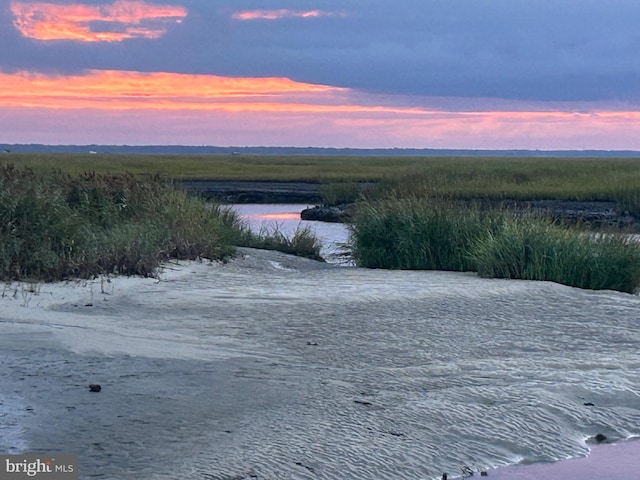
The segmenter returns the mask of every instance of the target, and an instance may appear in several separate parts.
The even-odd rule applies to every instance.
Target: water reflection
[[[258,232],[264,229],[268,231],[278,230],[288,236],[293,235],[298,228],[308,227],[321,240],[323,247],[321,254],[328,262],[345,264],[344,255],[344,249],[349,237],[348,229],[344,224],[301,220],[300,212],[309,206],[305,204],[238,204],[231,206],[248,224],[252,231]]]

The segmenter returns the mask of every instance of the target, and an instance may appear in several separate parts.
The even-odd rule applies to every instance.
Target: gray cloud
[[[348,87],[388,94],[410,94],[432,96],[486,97],[552,101],[601,100],[640,101],[640,31],[636,25],[640,14],[640,3],[635,0],[530,0],[523,2],[508,0],[350,0],[337,1],[265,0],[162,0],[148,3],[185,5],[190,15],[159,40],[131,40],[119,43],[85,44],[74,42],[40,42],[20,37],[12,27],[9,12],[5,9],[0,12],[0,70],[33,69],[44,71],[74,72],[84,68],[166,71],[241,76],[284,76],[300,81]],[[231,13],[238,10],[275,9],[343,11],[349,16],[242,21],[232,20]]]

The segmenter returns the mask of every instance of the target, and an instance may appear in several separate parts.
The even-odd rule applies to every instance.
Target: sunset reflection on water
[[[328,261],[332,263],[335,258],[336,263],[345,264],[344,258],[340,253],[348,242],[349,236],[348,228],[343,224],[301,220],[300,212],[309,206],[305,204],[238,204],[231,206],[248,225],[251,230],[257,233],[262,232],[270,233],[276,230],[288,236],[293,235],[299,228],[309,228],[319,239],[323,246],[320,254]]]
[[[262,221],[301,221],[300,216],[300,211],[296,211],[294,212],[286,212],[264,213],[251,213],[243,215],[243,217],[251,221]]]

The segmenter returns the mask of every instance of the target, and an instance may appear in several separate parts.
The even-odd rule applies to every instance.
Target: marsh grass
[[[101,274],[154,275],[160,263],[169,259],[196,259],[227,260],[234,252],[234,245],[242,245],[247,238],[246,229],[236,213],[227,208],[211,204],[174,187],[158,177],[138,177],[131,175],[103,175],[89,172],[75,177],[55,170],[45,174],[7,164],[0,168],[0,279],[5,281],[25,279],[51,281],[69,278],[87,278]],[[252,241],[256,244],[261,242],[273,249],[308,252],[312,234],[300,231],[292,240],[280,234],[262,240],[257,235]]]
[[[369,199],[382,199],[410,197],[441,198],[464,200],[539,200],[544,199],[586,201],[612,201],[617,203],[619,211],[640,214],[640,159],[628,159],[503,158],[449,158],[451,159],[427,160],[423,166],[414,165],[407,169],[385,177],[380,180],[377,188],[367,193]]]
[[[401,199],[373,202],[363,202],[358,205],[354,220],[351,226],[352,252],[357,265],[373,268],[404,269],[428,269],[465,271],[473,269],[473,264],[467,254],[474,240],[480,235],[483,224],[478,210],[460,210],[454,212],[448,203],[437,202],[416,198]]]
[[[365,192],[371,189],[372,185],[370,184],[364,184],[357,182],[333,182],[324,184],[319,187],[319,193],[325,206],[333,206],[353,203],[360,199]]]
[[[563,228],[541,219],[532,222],[522,218],[510,218],[500,228],[477,239],[471,253],[480,276],[486,277],[552,281],[563,284],[588,289],[606,289],[635,293],[640,286],[640,244],[628,236],[607,234],[590,234],[570,228]]]
[[[12,161],[42,173],[57,169],[67,174],[78,176],[88,169],[103,174],[157,175],[169,180],[196,180],[299,181],[327,184],[336,183],[340,187],[328,187],[327,198],[337,194],[354,198],[351,185],[361,182],[376,182],[380,184],[376,192],[370,192],[369,197],[384,198],[399,194],[438,198],[445,197],[461,199],[509,199],[608,200],[618,202],[619,210],[640,214],[640,159],[628,158],[545,158],[523,157],[405,157],[359,156],[273,155],[140,155],[111,154],[11,154]]]
[[[463,208],[447,201],[410,197],[402,199],[362,202],[358,206],[352,227],[352,249],[355,262],[360,266],[372,268],[407,269],[430,269],[460,271],[475,271],[485,277],[546,280],[587,289],[610,289],[633,293],[640,287],[640,244],[623,235],[595,234],[555,224],[531,214],[517,214],[504,210],[484,210],[472,207]]]
[[[230,214],[175,189],[156,178],[143,180],[129,175],[100,175],[89,173],[74,177],[55,170],[44,176],[27,169],[19,169],[6,164],[0,171],[0,278],[7,280],[30,278],[49,281],[73,277],[84,278],[103,273],[135,274],[147,276],[153,274],[159,263],[169,258],[188,259],[203,257],[214,259],[226,259],[233,251],[228,241],[238,234],[238,221]]]
[[[398,161],[384,157],[355,157],[300,155],[167,155],[111,154],[62,154],[58,153],[26,154],[17,154],[11,153],[11,161],[39,172],[48,172],[52,169],[59,169],[71,175],[80,175],[88,169],[101,174],[111,174],[158,175],[164,178],[176,180],[235,180],[258,181],[344,182],[375,180],[423,161],[417,158]]]
[[[241,239],[236,243],[240,246],[270,250],[275,250],[294,255],[321,261],[325,261],[320,254],[322,245],[318,237],[313,233],[309,227],[297,227],[293,234],[289,236],[283,233],[277,225],[271,228],[263,227],[258,233],[254,233],[245,227]]]

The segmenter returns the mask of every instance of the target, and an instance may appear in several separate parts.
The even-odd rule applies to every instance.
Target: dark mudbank
[[[335,206],[331,206],[319,205],[305,209],[301,213],[301,220],[319,221],[339,223],[347,223],[351,218],[355,209],[355,204],[351,203],[349,204],[343,204]]]
[[[316,204],[317,206],[306,209],[301,213],[301,219],[331,222],[348,222],[353,214],[354,204],[346,204],[335,206],[318,205],[322,202],[319,183],[259,181],[212,181],[191,180],[177,182],[178,185],[205,198],[225,203],[301,203]],[[526,200],[472,201],[464,202],[469,205],[474,204],[483,207],[501,207],[523,212],[527,211],[550,217],[555,220],[571,224],[581,223],[594,228],[604,228],[626,230],[640,233],[640,219],[626,212],[619,212],[616,203],[611,201],[573,201],[551,200]]]
[[[224,203],[234,203],[238,204],[257,203],[261,204],[274,203],[321,203],[321,197],[319,192],[320,184],[303,182],[240,181],[184,180],[175,183],[188,191],[199,195],[209,200],[214,200]]]
[[[509,201],[467,201],[462,204],[467,206],[476,205],[482,208],[503,208],[519,212],[528,212],[541,216],[550,218],[554,221],[572,225],[581,224],[596,229],[624,230],[632,232],[640,232],[640,219],[626,212],[619,213],[615,202],[601,201],[575,201],[541,200],[524,201],[520,200],[511,200]],[[317,206],[305,209],[301,213],[301,220],[315,220],[329,222],[348,222],[353,214],[355,208],[354,204],[345,204],[337,206]]]
[[[551,218],[555,221],[571,224],[579,224],[598,229],[606,229],[627,230],[636,232],[640,231],[640,219],[627,212],[620,212],[616,203],[611,201],[576,201],[554,200],[507,200],[498,202],[490,202],[490,206],[499,206],[519,212],[529,212]]]

